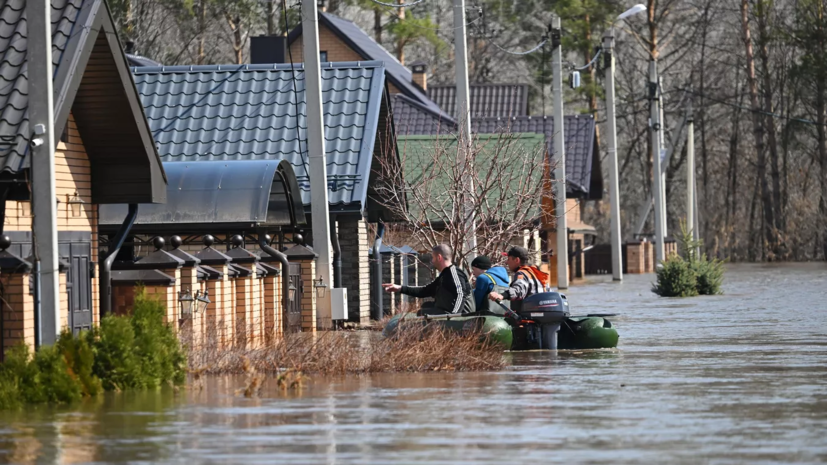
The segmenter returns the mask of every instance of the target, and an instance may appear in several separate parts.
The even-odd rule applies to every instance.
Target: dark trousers
[[[448,313],[443,310],[434,307],[434,301],[430,301],[422,304],[421,309],[417,312],[417,316],[421,316],[430,315],[430,316],[437,315],[444,315]]]

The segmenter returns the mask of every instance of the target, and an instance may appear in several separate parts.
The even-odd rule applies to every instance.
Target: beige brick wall
[[[4,289],[3,298],[0,302],[2,306],[3,332],[2,338],[3,348],[3,353],[9,348],[21,342],[26,344],[33,350],[35,340],[34,331],[34,300],[29,291],[29,274],[5,274],[2,278]]]
[[[315,260],[300,260],[302,275],[302,279],[304,283],[304,290],[301,302],[301,326],[303,332],[316,332],[317,326],[316,294],[312,282],[315,276]]]
[[[71,113],[67,122],[68,142],[59,141],[55,153],[55,167],[57,204],[57,231],[91,231],[91,261],[95,263],[95,277],[91,281],[93,323],[97,325],[99,318],[99,275],[97,267],[98,259],[98,206],[91,203],[91,166],[75,121]],[[31,231],[32,223],[30,202],[6,201],[5,231]],[[85,202],[82,206],[80,216],[74,217],[68,201],[75,193]],[[61,321],[68,321],[68,304],[65,281],[61,291],[61,307],[66,313],[61,317]]]

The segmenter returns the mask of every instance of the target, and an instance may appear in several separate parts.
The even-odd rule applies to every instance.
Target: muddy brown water
[[[568,290],[573,312],[622,312],[613,320],[621,333],[619,351],[507,353],[509,368],[497,373],[398,374],[314,380],[299,394],[283,395],[271,384],[266,384],[261,399],[244,399],[232,394],[244,381],[239,378],[209,378],[203,390],[109,395],[69,410],[40,409],[0,414],[0,463],[269,463],[312,464],[623,463],[813,463],[827,460],[827,265],[811,265],[731,266],[726,276],[725,295],[684,299],[661,299],[648,292],[652,276],[628,276],[621,285],[601,279]]]

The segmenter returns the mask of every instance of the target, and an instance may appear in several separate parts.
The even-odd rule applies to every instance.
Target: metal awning
[[[244,160],[246,161],[174,162],[163,163],[168,180],[167,204],[141,204],[132,232],[156,234],[167,232],[178,234],[190,233],[194,234],[221,231],[248,230],[258,227],[291,226],[307,224],[295,174],[292,165],[285,161],[261,160]],[[105,233],[117,231],[126,216],[127,204],[100,205],[100,230]]]

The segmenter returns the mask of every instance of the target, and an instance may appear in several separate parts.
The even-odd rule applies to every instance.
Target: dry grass
[[[346,331],[286,334],[261,347],[252,348],[236,345],[222,347],[214,337],[207,336],[201,344],[188,350],[190,372],[198,379],[203,374],[246,374],[253,391],[257,390],[256,378],[272,374],[277,375],[281,389],[297,389],[301,386],[303,374],[337,375],[388,372],[467,371],[497,370],[504,365],[502,348],[488,342],[481,342],[478,334],[455,334],[411,324],[400,327],[395,337],[386,339],[373,332],[350,332]]]

